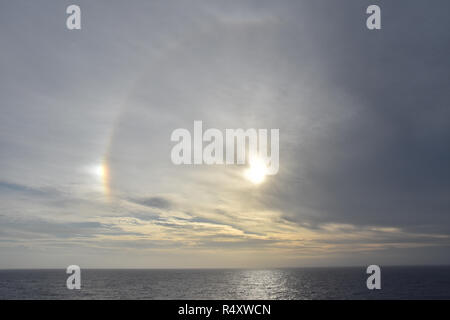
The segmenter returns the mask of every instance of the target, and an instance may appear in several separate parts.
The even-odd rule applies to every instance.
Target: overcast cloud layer
[[[67,1],[3,1],[0,7],[0,268],[29,267],[64,267],[72,263],[87,267],[241,267],[379,264],[450,264],[450,89],[450,26],[448,1],[146,1],[96,1],[77,1],[82,11],[82,31],[68,31],[65,26]],[[243,178],[241,166],[174,166],[170,159],[172,130],[180,127],[193,131],[193,120],[202,120],[205,128],[280,128],[280,172],[257,187]],[[382,30],[370,31],[365,26],[367,5],[375,3],[382,7]],[[98,172],[100,165],[109,172],[102,177]]]

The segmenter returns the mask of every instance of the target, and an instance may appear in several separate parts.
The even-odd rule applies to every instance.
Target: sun
[[[244,177],[251,182],[255,184],[259,184],[263,182],[264,182],[266,174],[267,174],[267,167],[263,159],[262,159],[258,157],[254,157],[250,159],[249,164],[249,168],[244,171]]]
[[[108,165],[106,161],[103,161],[103,162],[87,167],[88,172],[92,178],[91,177],[91,182],[94,187],[95,188],[101,190],[108,197],[110,193],[109,182],[110,175],[109,177],[109,169]]]
[[[93,172],[96,176],[102,179],[104,178],[105,174],[105,166],[103,165],[97,165],[99,166],[95,166]]]

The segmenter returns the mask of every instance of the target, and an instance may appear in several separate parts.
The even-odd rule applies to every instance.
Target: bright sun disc
[[[267,169],[266,165],[262,159],[258,158],[255,157],[249,161],[249,167],[244,173],[245,178],[249,180],[251,182],[255,184],[259,184],[263,182],[267,173]]]
[[[105,173],[105,169],[103,165],[100,165],[94,168],[94,170],[95,175],[96,175],[101,178],[103,178]]]
[[[92,178],[94,178],[93,182],[91,179],[91,181],[95,186],[96,187],[101,187],[101,188],[105,195],[109,196],[110,191],[109,186],[109,170],[108,166],[106,162],[97,165],[95,165],[88,167],[88,171]]]

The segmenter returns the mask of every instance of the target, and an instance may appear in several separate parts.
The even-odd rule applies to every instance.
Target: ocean
[[[450,299],[450,266],[438,266],[434,267],[381,267],[381,290],[367,290],[366,283],[367,276],[365,267],[321,268],[299,268],[256,270],[246,269],[169,269],[161,270],[149,269],[145,270],[125,269],[81,269],[81,290],[67,290],[66,285],[67,274],[64,269],[26,270],[0,270],[0,299],[177,299],[205,300],[210,299],[230,300],[239,299],[297,300],[302,299]]]

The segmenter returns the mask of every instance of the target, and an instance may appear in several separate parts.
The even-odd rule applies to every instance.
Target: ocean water
[[[148,270],[133,270],[81,269],[81,290],[67,290],[66,285],[67,275],[64,270],[0,270],[0,299],[196,299],[313,299],[450,299],[450,267],[382,267],[381,278],[382,290],[368,290],[366,286],[367,275],[363,267],[352,267],[350,268],[310,268],[251,270],[244,269]]]

